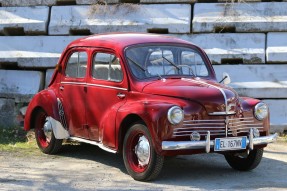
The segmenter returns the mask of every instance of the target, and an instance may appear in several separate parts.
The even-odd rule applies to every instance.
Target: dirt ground
[[[216,154],[205,154],[189,156],[180,156],[167,160],[161,173],[157,180],[147,183],[134,181],[126,172],[121,155],[117,155],[106,152],[94,146],[86,145],[66,145],[60,154],[56,155],[48,155],[42,154],[37,150],[31,153],[19,152],[0,152],[0,190],[63,190],[67,191],[82,190],[182,190],[256,190],[287,190],[287,142],[278,142],[268,146],[265,150],[264,157],[258,167],[254,170],[250,172],[239,172],[230,168],[222,155]]]

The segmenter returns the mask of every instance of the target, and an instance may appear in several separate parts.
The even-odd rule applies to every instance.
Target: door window
[[[104,80],[117,82],[121,82],[123,78],[123,75],[121,67],[119,60],[115,55],[107,53],[96,53],[93,60],[93,70],[92,74],[93,78],[98,79]]]
[[[65,75],[68,77],[80,78],[84,78],[86,74],[87,66],[87,61],[88,57],[86,52],[74,52],[70,57],[66,66]]]

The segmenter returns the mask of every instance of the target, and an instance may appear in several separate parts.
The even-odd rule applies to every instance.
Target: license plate
[[[233,137],[231,138],[216,138],[215,140],[214,151],[218,151],[235,150],[246,149],[246,143],[247,137]]]

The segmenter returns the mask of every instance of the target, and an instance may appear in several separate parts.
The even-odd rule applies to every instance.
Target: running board
[[[77,137],[69,137],[69,139],[74,140],[80,142],[87,143],[93,145],[95,145],[106,151],[113,153],[114,153],[118,152],[107,147],[102,144],[95,141],[93,141]]]

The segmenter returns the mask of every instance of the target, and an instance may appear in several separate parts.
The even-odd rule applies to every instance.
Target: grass
[[[32,132],[27,132],[23,130],[23,128],[18,127],[2,128],[0,126],[0,151],[15,152],[23,152],[28,153],[36,150],[37,146],[34,136]]]

